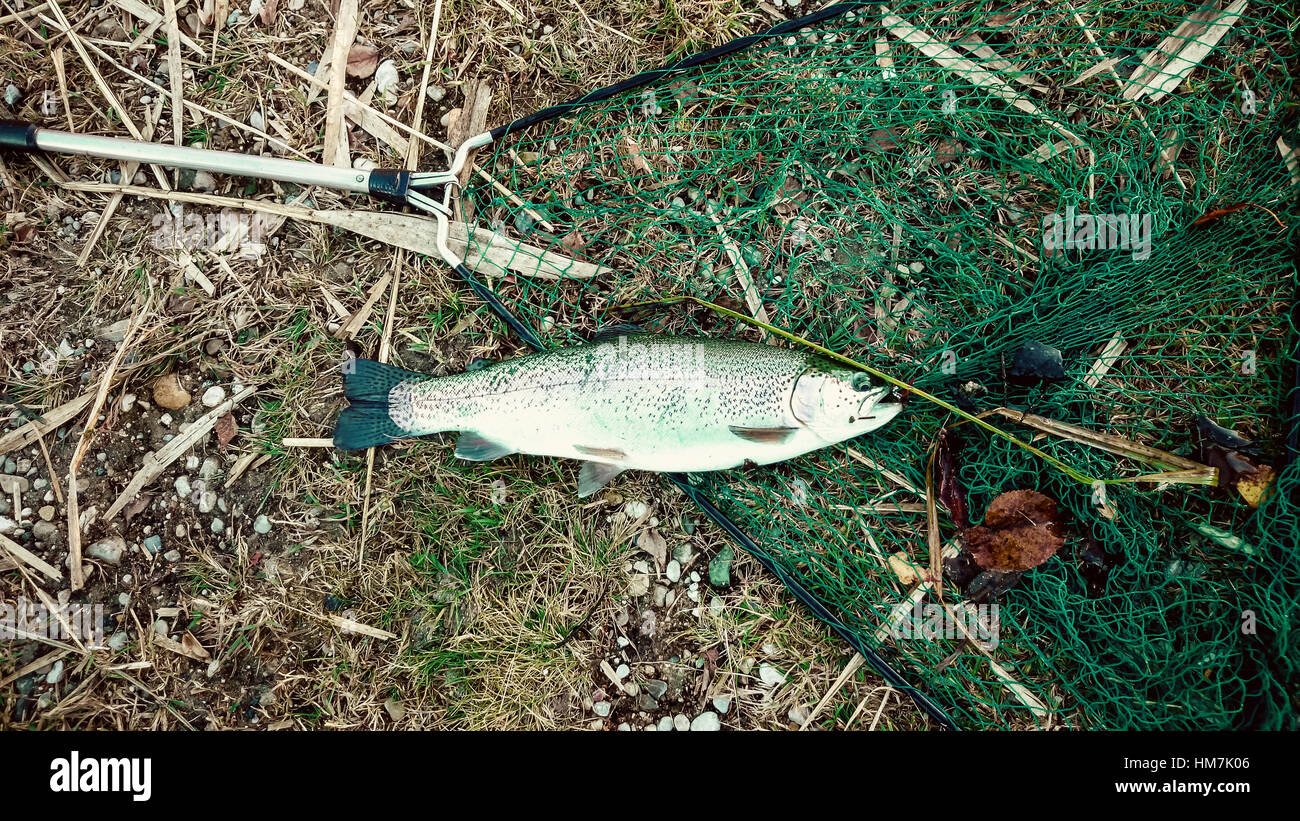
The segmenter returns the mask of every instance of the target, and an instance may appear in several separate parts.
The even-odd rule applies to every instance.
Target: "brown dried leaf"
[[[956,160],[965,153],[965,147],[960,141],[944,139],[934,148],[934,162],[940,165],[948,164]]]
[[[277,13],[279,0],[265,0],[259,12],[259,19],[263,25],[270,26],[275,19]]]
[[[197,660],[207,660],[211,657],[207,651],[190,632],[187,631],[181,635],[181,645],[185,655]]]
[[[661,569],[666,565],[667,549],[665,538],[655,529],[651,528],[639,534],[637,538],[637,546],[654,558],[657,565]]]
[[[624,135],[619,142],[619,154],[634,173],[649,177],[653,177],[653,170],[644,157],[639,143],[632,136]]]
[[[379,52],[375,47],[361,44],[353,44],[349,51],[347,59],[346,74],[352,77],[363,79],[371,77],[375,72],[379,63]]]
[[[898,144],[894,138],[904,133],[907,127],[903,125],[892,126],[892,127],[873,130],[868,138],[868,149],[880,152],[890,152],[899,150]]]
[[[237,427],[232,411],[218,418],[215,424],[216,435],[220,446],[224,449],[237,434]]]
[[[149,494],[142,493],[132,502],[125,507],[125,522],[129,526],[131,519],[145,510],[154,498]]]
[[[1274,471],[1269,465],[1261,465],[1253,471],[1239,477],[1236,487],[1238,491],[1251,508],[1257,508],[1269,492],[1271,483],[1274,477]]]
[[[581,252],[591,241],[588,237],[576,228],[560,239],[561,244],[573,252]]]
[[[954,524],[963,531],[970,527],[966,492],[957,475],[958,467],[956,452],[960,447],[960,442],[952,431],[945,428],[939,431],[936,459],[936,480],[938,501],[948,509]]]
[[[967,548],[978,565],[982,568],[1005,571],[1022,571],[1038,566],[1055,554],[1064,545],[1064,527],[1061,514],[1054,500],[1034,490],[1020,490],[1004,493],[995,498],[986,512],[983,524],[965,531],[963,535]]]
[[[1214,444],[1208,445],[1202,444],[1201,457],[1206,464],[1219,470],[1219,486],[1235,488],[1251,508],[1257,508],[1268,493],[1275,472],[1271,466],[1264,464],[1256,465],[1240,452]]]

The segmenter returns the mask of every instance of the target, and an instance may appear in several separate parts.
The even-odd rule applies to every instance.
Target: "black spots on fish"
[[[579,452],[590,457],[608,460],[623,460],[628,457],[625,451],[615,448],[594,447],[581,445],[574,445],[575,449]]]
[[[754,427],[745,427],[732,425],[728,428],[733,434],[747,441],[762,444],[780,444],[786,442],[796,433],[796,428],[788,427],[770,427],[766,428]]]
[[[459,436],[454,456],[467,461],[488,461],[512,454],[516,452],[512,447],[493,441],[471,431],[465,431]]]

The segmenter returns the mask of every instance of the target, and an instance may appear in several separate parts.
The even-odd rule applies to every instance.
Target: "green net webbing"
[[[618,304],[684,293],[732,306],[952,400],[963,396],[981,410],[1004,405],[1195,457],[1194,420],[1201,413],[1258,441],[1275,465],[1291,423],[1282,410],[1295,368],[1296,185],[1277,143],[1296,139],[1294,18],[1286,3],[1225,6],[1084,3],[998,15],[983,2],[921,7],[840,4],[830,18],[763,36],[739,51],[505,135],[477,157],[483,171],[463,190],[470,266],[521,320],[552,346],[586,340]],[[890,611],[909,596],[884,559],[897,551],[926,566],[925,463],[937,429],[956,420],[928,403],[913,400],[907,413],[877,433],[770,468],[691,477],[782,568],[965,727],[1219,728],[1295,726],[1300,647],[1294,627],[1300,590],[1300,464],[1287,467],[1258,511],[1226,487],[1111,485],[1103,509],[1092,490],[1012,444],[965,425],[959,463],[975,519],[1002,490],[1033,487],[1057,500],[1070,517],[1071,543],[1001,599],[998,644],[989,657],[962,641],[889,639]],[[656,331],[761,339],[763,333],[707,311],[678,305],[640,321]],[[1035,444],[1091,476],[1113,479],[1157,470],[1067,440],[1038,436]],[[1014,353],[1029,340],[1063,351],[1066,379],[1037,387],[1014,389],[1006,378]],[[1065,248],[1052,223],[1082,214],[1124,216],[1093,247]],[[1088,535],[1107,553],[1105,579],[1090,577],[1076,546]],[[1196,217],[1239,201],[1265,206],[1246,208],[1194,229]],[[1028,442],[1036,433],[996,417],[997,424]],[[943,541],[956,534],[944,513]]]

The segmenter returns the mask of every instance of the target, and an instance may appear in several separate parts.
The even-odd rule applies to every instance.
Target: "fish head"
[[[817,364],[805,370],[796,380],[791,399],[791,411],[800,423],[829,443],[844,441],[874,430],[891,421],[902,409],[901,403],[888,401],[890,388],[873,383],[869,374],[832,364]]]

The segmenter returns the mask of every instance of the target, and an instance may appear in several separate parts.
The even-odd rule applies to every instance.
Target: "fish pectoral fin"
[[[616,448],[609,448],[575,445],[574,447],[576,451],[590,457],[612,461],[624,460],[627,456],[626,452]]]
[[[488,461],[512,454],[517,452],[514,448],[491,440],[473,432],[466,431],[461,433],[457,441],[455,456],[461,459],[469,461]]]
[[[582,498],[591,495],[603,487],[623,471],[623,467],[605,463],[588,461],[583,463],[579,473],[578,488],[578,497]]]
[[[793,427],[745,427],[732,425],[728,428],[734,435],[751,442],[765,444],[780,444],[789,440],[798,429]]]

